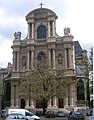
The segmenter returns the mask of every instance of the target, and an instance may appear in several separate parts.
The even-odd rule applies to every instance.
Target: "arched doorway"
[[[85,100],[84,87],[84,82],[81,80],[80,79],[77,83],[77,100]]]

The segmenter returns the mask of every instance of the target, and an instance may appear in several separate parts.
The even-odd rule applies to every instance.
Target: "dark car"
[[[81,112],[77,111],[72,111],[74,112],[70,112],[68,118],[68,120],[85,120],[84,116]]]
[[[46,117],[49,118],[55,118],[55,116],[56,116],[54,111],[47,111],[46,113]]]
[[[59,117],[65,117],[65,113],[62,111],[58,111],[56,116]]]
[[[5,116],[6,110],[2,110],[0,111],[1,117],[2,118]]]
[[[6,116],[5,117],[3,120],[30,120],[30,119],[25,117],[24,115],[17,113],[11,113],[13,114],[9,114]]]
[[[43,116],[43,111],[35,111],[35,113],[34,114],[40,117]]]

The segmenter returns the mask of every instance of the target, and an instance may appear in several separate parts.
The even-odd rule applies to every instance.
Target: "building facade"
[[[73,36],[70,32],[70,28],[64,28],[64,34],[61,38],[56,32],[56,21],[58,17],[57,16],[52,10],[45,8],[39,8],[34,10],[33,10],[26,15],[26,19],[28,28],[27,35],[25,39],[21,40],[21,32],[15,32],[14,34],[14,38],[12,47],[13,51],[13,65],[12,67],[11,78],[7,80],[10,82],[11,89],[10,94],[11,96],[10,103],[9,107],[16,108],[22,108],[31,109],[42,108],[42,105],[40,105],[35,101],[31,100],[30,102],[28,98],[24,97],[26,96],[21,92],[20,82],[19,84],[20,79],[21,79],[27,76],[37,65],[38,64],[44,62],[42,61],[46,56],[47,60],[47,63],[55,69],[66,69],[66,75],[67,75],[71,76],[74,81],[70,86],[69,91],[70,89],[70,97],[68,97],[67,93],[65,97],[62,96],[62,100],[55,97],[53,100],[53,104],[52,106],[50,99],[47,105],[47,109],[69,108],[70,107],[85,106],[86,98],[86,93],[84,90],[86,84],[87,79],[86,81],[84,78],[84,68],[82,60],[83,60],[83,51],[78,41],[73,41]],[[84,91],[80,94],[80,89]],[[81,87],[79,87],[79,86],[79,81],[81,85]],[[70,103],[67,102],[70,101]]]

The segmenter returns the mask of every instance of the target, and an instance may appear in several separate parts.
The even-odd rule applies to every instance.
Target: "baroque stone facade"
[[[70,98],[66,93],[66,97],[62,96],[62,100],[59,99],[55,97],[53,100],[53,106],[50,99],[48,103],[47,104],[47,108],[50,109],[55,108],[53,109],[62,108],[75,107],[79,104],[76,102],[80,99],[77,99],[77,89],[78,91],[77,84],[77,83],[80,79],[84,87],[85,83],[83,70],[81,67],[83,66],[82,61],[83,54],[81,46],[80,46],[78,41],[73,42],[73,36],[70,32],[70,28],[64,28],[64,33],[63,37],[60,37],[56,32],[56,21],[58,17],[57,16],[52,10],[45,8],[39,8],[34,10],[33,10],[26,15],[26,19],[28,27],[27,36],[25,39],[21,40],[21,32],[15,32],[14,34],[14,38],[12,47],[13,51],[13,65],[10,82],[11,82],[11,92],[10,107],[15,108],[21,108],[32,109],[39,108],[39,107],[36,101],[31,100],[29,104],[29,102],[28,98],[24,98],[26,97],[21,93],[21,89],[19,85],[19,80],[29,74],[30,71],[34,69],[37,65],[39,61],[38,56],[42,56],[40,57],[46,56],[48,64],[54,68],[52,69],[58,69],[63,68],[61,69],[66,69],[66,75],[68,75],[72,77],[72,78],[75,82],[71,84],[69,89],[70,93]],[[86,96],[86,92],[85,91],[84,96]],[[85,101],[84,97],[82,100]],[[78,51],[77,48],[77,44],[78,46]],[[80,51],[80,55],[78,54]],[[67,102],[70,101],[70,103]]]

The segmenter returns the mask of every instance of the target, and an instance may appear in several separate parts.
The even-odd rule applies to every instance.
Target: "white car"
[[[19,113],[23,115],[32,120],[40,120],[40,117],[39,117],[35,115],[31,112],[25,109],[7,109],[6,115],[14,113]]]

